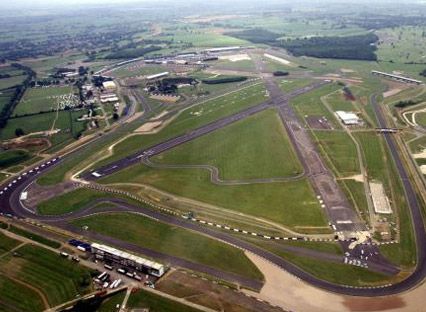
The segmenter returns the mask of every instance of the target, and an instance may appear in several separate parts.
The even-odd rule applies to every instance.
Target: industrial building
[[[115,90],[116,88],[116,84],[112,81],[107,81],[103,82],[103,87],[108,90]]]
[[[109,246],[93,243],[91,246],[91,250],[94,255],[96,259],[132,268],[138,271],[152,275],[157,277],[161,277],[165,273],[165,269],[163,265],[141,257],[133,255],[123,251],[114,248]]]
[[[378,71],[372,71],[371,73],[374,75],[388,78],[403,82],[408,83],[413,83],[418,85],[423,84],[423,82],[419,80],[414,79],[405,77],[404,76],[396,75]]]
[[[147,76],[146,77],[147,80],[150,80],[157,79],[165,77],[169,75],[169,72],[164,72],[160,73]]]
[[[100,98],[101,103],[112,103],[120,101],[116,94],[104,94],[106,95],[101,95]]]
[[[360,124],[361,120],[360,119],[355,113],[342,111],[336,111],[335,113],[340,120],[346,125],[356,125]]]
[[[228,47],[220,47],[216,48],[206,49],[205,52],[210,53],[216,53],[225,52],[234,51],[242,49],[242,47],[240,46],[232,46]]]

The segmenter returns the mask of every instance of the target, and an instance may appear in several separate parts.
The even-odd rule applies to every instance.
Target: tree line
[[[375,52],[377,48],[375,44],[379,39],[374,33],[367,33],[362,35],[358,35],[342,37],[338,36],[302,38],[296,39],[280,39],[282,35],[264,29],[256,28],[254,29],[249,29],[237,32],[231,32],[226,34],[242,39],[250,41],[254,43],[261,43],[284,48],[296,56],[310,56],[320,58],[350,59],[363,60],[369,60],[376,61],[377,59]]]
[[[24,71],[26,73],[27,77],[19,86],[15,87],[15,90],[9,101],[3,108],[0,112],[0,129],[4,128],[7,124],[7,122],[14,110],[16,106],[20,101],[26,90],[30,85],[32,80],[36,77],[36,73],[29,67],[22,65],[18,63],[12,63],[11,66]]]

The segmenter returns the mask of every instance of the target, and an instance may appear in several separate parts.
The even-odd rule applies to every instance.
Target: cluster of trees
[[[7,122],[16,106],[20,101],[26,90],[30,85],[31,81],[36,77],[36,73],[30,68],[17,63],[12,64],[12,66],[18,69],[22,70],[27,74],[27,78],[22,82],[22,84],[16,87],[14,93],[7,104],[3,108],[0,112],[0,129],[5,127],[7,124]]]
[[[400,101],[394,106],[398,108],[403,108],[415,105],[419,103],[421,101],[417,100],[402,100],[404,101]]]
[[[11,76],[8,74],[0,74],[0,79],[10,78]]]
[[[426,77],[426,69],[423,70],[423,71],[419,73],[420,75]]]
[[[250,41],[254,43],[262,43],[282,47],[286,49],[296,56],[300,56],[304,55],[321,58],[351,59],[364,60],[378,60],[375,52],[377,48],[375,44],[379,39],[374,33],[370,33],[362,35],[350,36],[342,37],[338,36],[328,37],[316,37],[296,39],[278,40],[283,35],[259,28],[249,29],[237,32],[231,32],[226,34],[234,37]]]
[[[177,77],[175,78],[165,78],[148,87],[149,92],[159,92],[165,94],[174,94],[177,92],[178,86],[176,85],[183,84],[188,84],[193,85],[197,84],[197,82],[194,78],[188,77]]]
[[[281,76],[285,76],[289,75],[289,72],[285,71],[275,71],[273,74],[273,75],[278,77]]]
[[[411,14],[409,15],[384,15],[370,14],[366,14],[358,17],[354,17],[348,18],[348,22],[366,29],[372,29],[391,28],[403,26],[424,26],[426,22],[426,17],[421,15],[416,16]]]
[[[282,35],[260,28],[254,28],[236,32],[230,32],[225,34],[231,36],[241,39],[249,41],[254,43],[273,44],[275,43],[277,39],[281,37]]]
[[[202,80],[203,83],[208,84],[219,84],[235,82],[241,82],[247,80],[247,77],[242,76],[238,76],[236,77],[219,78],[211,79],[206,79]]]
[[[148,53],[155,51],[157,51],[163,49],[159,46],[150,46],[146,47],[143,47],[126,49],[122,49],[111,53],[105,56],[106,59],[129,59],[141,57]]]
[[[373,33],[367,33],[369,34],[343,37],[316,37],[281,41],[280,45],[292,53],[296,56],[300,56],[304,55],[321,58],[352,59],[377,61],[377,59],[375,42],[377,42],[379,38]]]

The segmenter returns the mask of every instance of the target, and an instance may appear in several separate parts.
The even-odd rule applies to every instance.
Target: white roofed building
[[[346,125],[356,125],[360,124],[361,120],[360,119],[355,113],[342,111],[336,111],[335,113],[340,120]]]
[[[103,87],[108,90],[115,90],[117,86],[116,85],[113,81],[107,81],[103,82]]]
[[[132,254],[119,250],[109,246],[93,243],[91,246],[92,252],[98,260],[99,259],[105,261],[113,262],[123,266],[130,267],[142,272],[150,274],[157,277],[161,277],[165,273],[165,269],[164,265],[155,262]]]

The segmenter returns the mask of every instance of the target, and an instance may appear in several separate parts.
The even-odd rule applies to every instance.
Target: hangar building
[[[342,111],[336,111],[336,113],[335,113],[345,125],[357,125],[360,123],[360,119],[355,113]]]

